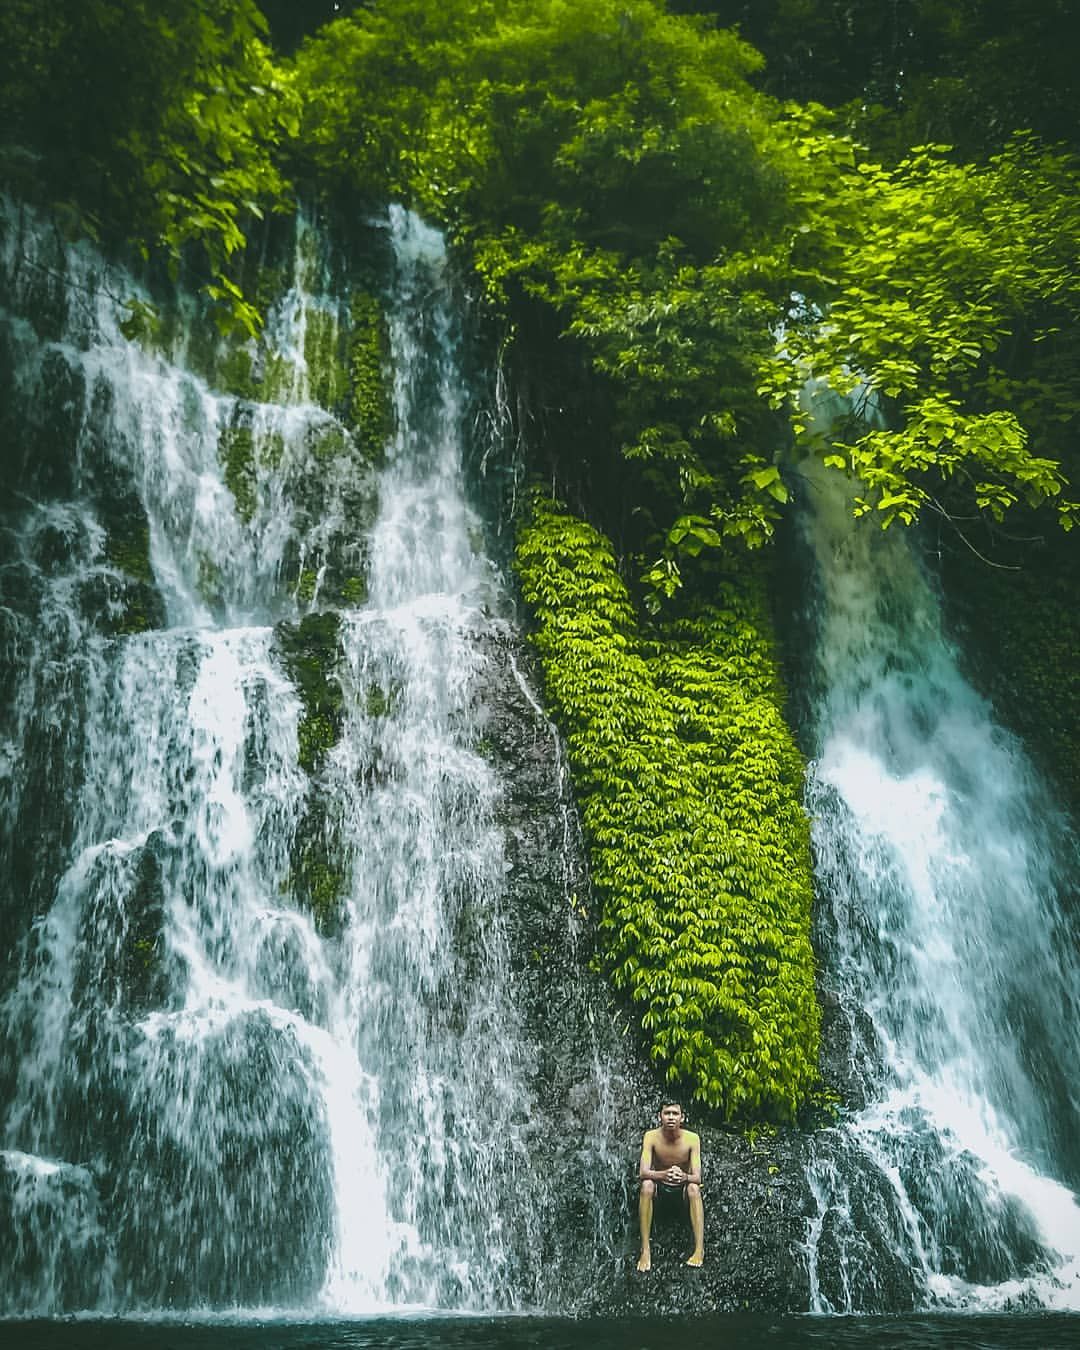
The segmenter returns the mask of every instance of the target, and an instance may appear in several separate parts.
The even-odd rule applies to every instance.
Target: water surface
[[[904,1317],[805,1317],[720,1316],[691,1319],[591,1319],[434,1317],[332,1321],[191,1322],[98,1320],[22,1321],[4,1324],[4,1344],[14,1350],[254,1350],[669,1350],[781,1350],[947,1350],[1062,1350],[1080,1345],[1080,1316],[1038,1313],[966,1316],[962,1314]]]

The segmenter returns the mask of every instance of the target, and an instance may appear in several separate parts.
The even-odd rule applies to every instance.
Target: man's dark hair
[[[683,1110],[682,1103],[676,1099],[672,1098],[662,1100],[658,1107],[658,1114],[664,1110],[667,1106],[676,1106],[685,1114]]]

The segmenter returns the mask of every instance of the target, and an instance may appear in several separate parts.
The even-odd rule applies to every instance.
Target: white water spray
[[[389,308],[395,431],[376,482],[337,418],[315,404],[309,325],[334,338],[346,313],[320,260],[318,234],[300,223],[291,289],[270,311],[265,348],[247,355],[276,377],[276,401],[242,400],[192,372],[189,334],[164,356],[125,341],[118,330],[122,298],[137,288],[88,249],[63,249],[25,212],[5,239],[3,335],[26,423],[19,435],[56,444],[55,465],[27,461],[18,509],[4,522],[17,594],[0,613],[18,681],[2,730],[4,839],[42,820],[41,874],[32,881],[36,914],[5,977],[0,1011],[6,1108],[0,1145],[0,1222],[15,1235],[17,1257],[0,1276],[0,1309],[22,1313],[247,1307],[363,1312],[410,1306],[510,1309],[550,1296],[542,1253],[552,1204],[538,1146],[537,1052],[512,996],[499,778],[475,741],[474,715],[493,673],[485,650],[506,638],[509,608],[464,488],[465,393],[442,240],[404,211],[389,221],[396,272]],[[367,602],[340,605],[341,735],[318,766],[301,767],[305,706],[285,671],[276,624],[318,606],[330,575],[366,570]],[[142,520],[150,565],[142,631],[112,631],[130,612],[132,565]],[[336,915],[323,926],[297,896],[300,873],[335,896]],[[367,539],[357,513],[377,494],[380,507]],[[50,315],[50,333],[24,316]]]
[[[819,588],[817,749],[809,789],[823,913],[820,922],[827,976],[851,1022],[853,1056],[869,1104],[822,1140],[810,1179],[816,1205],[806,1244],[818,1311],[880,1307],[877,1268],[894,1261],[907,1272],[914,1302],[995,1308],[1019,1302],[1080,1307],[1080,1215],[1073,1189],[1080,1181],[1074,1135],[1078,1102],[1071,1067],[1080,1052],[1080,961],[1059,902],[1075,846],[1020,749],[961,675],[956,654],[941,631],[938,602],[902,536],[854,525],[839,475],[811,470],[811,512],[806,531],[818,564]]]

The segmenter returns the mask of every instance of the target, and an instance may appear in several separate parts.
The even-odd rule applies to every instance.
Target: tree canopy
[[[233,268],[246,243],[248,223],[268,210],[288,207],[288,183],[278,155],[298,132],[297,103],[288,71],[272,58],[264,15],[252,0],[58,0],[44,11],[30,0],[9,0],[0,13],[0,125],[4,126],[3,169],[17,190],[39,196],[74,213],[79,226],[111,241],[124,240],[146,255],[155,250],[173,264],[195,249],[213,295],[226,302],[225,312],[251,330],[258,316],[237,285]],[[35,160],[26,166],[18,152],[34,152]]]
[[[849,135],[851,116],[765,96],[755,84],[762,64],[755,50],[708,15],[674,15],[652,0],[402,3],[366,7],[322,30],[298,54],[297,77],[305,99],[304,145],[316,177],[347,182],[360,191],[403,194],[451,230],[489,302],[509,323],[558,479],[581,501],[603,502],[623,547],[640,556],[653,597],[673,592],[688,561],[705,549],[767,542],[787,498],[783,460],[812,447],[867,488],[857,506],[885,524],[914,521],[926,504],[948,500],[997,521],[1016,503],[1052,503],[1066,528],[1075,518],[1060,457],[1070,451],[1080,388],[1071,377],[1078,233],[1076,162],[1027,135],[1004,139],[993,154],[964,162],[947,144],[916,146],[892,164]],[[872,395],[876,425],[861,418],[859,402],[833,435],[807,437],[799,389],[809,381]],[[910,119],[908,106],[861,118],[879,131],[888,112],[893,144]],[[945,19],[924,3],[918,40],[928,50]],[[768,32],[783,32],[794,11],[780,4]],[[837,80],[841,103],[856,94],[848,72]],[[988,64],[997,48],[988,36],[976,54]],[[787,410],[792,439],[772,410]]]
[[[447,228],[489,309],[500,320],[538,445],[573,501],[597,504],[657,603],[701,550],[767,543],[788,496],[782,468],[803,430],[797,387],[808,380],[873,391],[882,425],[847,424],[817,449],[867,487],[862,506],[886,525],[945,499],[996,521],[1016,503],[1051,502],[1065,526],[1075,514],[1066,485],[1080,391],[1073,355],[1080,181],[1071,155],[1023,134],[1017,72],[1001,83],[1002,60],[1029,41],[1007,26],[1010,5],[949,7],[909,0],[896,33],[882,31],[880,6],[854,5],[844,37],[826,1],[674,14],[656,0],[401,0],[316,8],[303,25],[281,7],[247,0],[165,0],[160,4],[61,0],[44,14],[25,0],[11,0],[0,17],[0,106],[8,144],[3,163],[18,186],[20,148],[40,156],[21,180],[76,208],[83,222],[175,259],[200,247],[211,293],[251,331],[259,318],[238,284],[237,262],[252,222],[299,191],[366,202],[402,197]],[[1041,131],[1060,130],[1073,86],[1055,74],[1030,104]],[[965,159],[939,141],[894,153],[914,124],[953,131],[958,114],[950,99],[969,111],[957,140],[976,157]],[[332,12],[291,58],[273,53],[265,9],[285,47]],[[771,72],[754,47],[720,22],[740,22],[774,54]],[[948,97],[941,53],[969,51]],[[763,90],[826,96],[840,111],[779,99]],[[1034,27],[1043,33],[1054,15],[1042,5]]]

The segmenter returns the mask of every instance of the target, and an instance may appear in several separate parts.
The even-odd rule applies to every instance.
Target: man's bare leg
[[[651,1256],[650,1239],[653,1211],[653,1203],[654,1183],[645,1180],[640,1186],[639,1203],[639,1222],[641,1241],[641,1251],[637,1267],[638,1272],[648,1272],[651,1268]]]
[[[703,1263],[704,1228],[703,1203],[699,1186],[692,1183],[687,1188],[687,1195],[689,1206],[691,1223],[694,1239],[694,1249],[686,1264],[692,1267],[700,1267]]]

